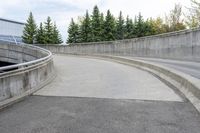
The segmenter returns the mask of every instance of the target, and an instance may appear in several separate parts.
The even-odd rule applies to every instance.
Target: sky
[[[91,15],[92,10],[95,5],[99,6],[100,11],[105,14],[109,8],[116,18],[121,10],[124,17],[128,15],[133,18],[140,12],[146,18],[152,17],[154,18],[159,16],[163,17],[166,13],[167,15],[171,9],[173,9],[175,3],[180,3],[185,11],[187,9],[184,7],[190,7],[190,0],[2,0],[0,4],[0,17],[3,18],[14,20],[22,22],[26,22],[28,16],[30,11],[32,11],[37,24],[46,21],[47,16],[50,16],[55,23],[56,23],[65,43],[67,36],[67,30],[72,17],[77,20],[78,16],[84,16],[87,9]]]

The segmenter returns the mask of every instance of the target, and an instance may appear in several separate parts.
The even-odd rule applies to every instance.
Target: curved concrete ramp
[[[57,78],[50,84],[44,88],[35,93],[35,95],[56,96],[86,97],[104,98],[125,99],[155,100],[166,101],[182,101],[182,99],[170,88],[163,83],[158,79],[152,75],[144,71],[131,67],[116,63],[102,60],[85,58],[69,56],[59,55],[54,55],[55,66],[57,69]]]
[[[3,133],[199,133],[200,129],[200,120],[199,113],[189,101],[183,100],[171,89],[159,80],[147,72],[127,66],[107,61],[85,58],[54,55],[54,62],[57,69],[57,78],[50,84],[25,100],[14,105],[4,110],[0,111],[0,132]]]

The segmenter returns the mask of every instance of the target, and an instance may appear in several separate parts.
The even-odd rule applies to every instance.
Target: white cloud
[[[111,9],[112,12],[115,16],[118,15],[120,10],[124,13],[123,14],[132,16],[133,17],[139,13],[140,11],[145,18],[150,17],[156,17],[164,14],[169,12],[174,6],[175,3],[179,3],[183,5],[183,6],[187,5],[190,1],[191,0],[116,0],[105,0],[105,6],[103,7],[101,7],[104,11],[108,9]]]
[[[83,9],[87,9],[92,7],[97,4],[99,4],[101,0],[59,0],[67,4],[70,4],[78,7]]]

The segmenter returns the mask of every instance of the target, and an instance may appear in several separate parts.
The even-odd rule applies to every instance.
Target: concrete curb
[[[193,77],[189,75],[173,69],[171,68],[169,68],[159,64],[132,58],[133,59],[131,59],[124,57],[119,56],[101,55],[77,55],[79,54],[73,56],[78,56],[92,58],[101,59],[115,62],[126,65],[138,68],[154,74],[166,82],[171,84],[171,85],[175,87],[191,102],[198,111],[199,113],[200,111],[200,80]]]

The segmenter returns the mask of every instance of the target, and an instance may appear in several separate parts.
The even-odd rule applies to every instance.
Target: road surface
[[[54,55],[54,60],[58,76],[54,81],[45,87],[23,101],[3,110],[0,111],[0,132],[3,133],[84,133],[164,133],[199,133],[200,129],[200,116],[199,114],[192,105],[175,91],[167,86],[149,73],[124,65],[101,60],[84,58]]]

